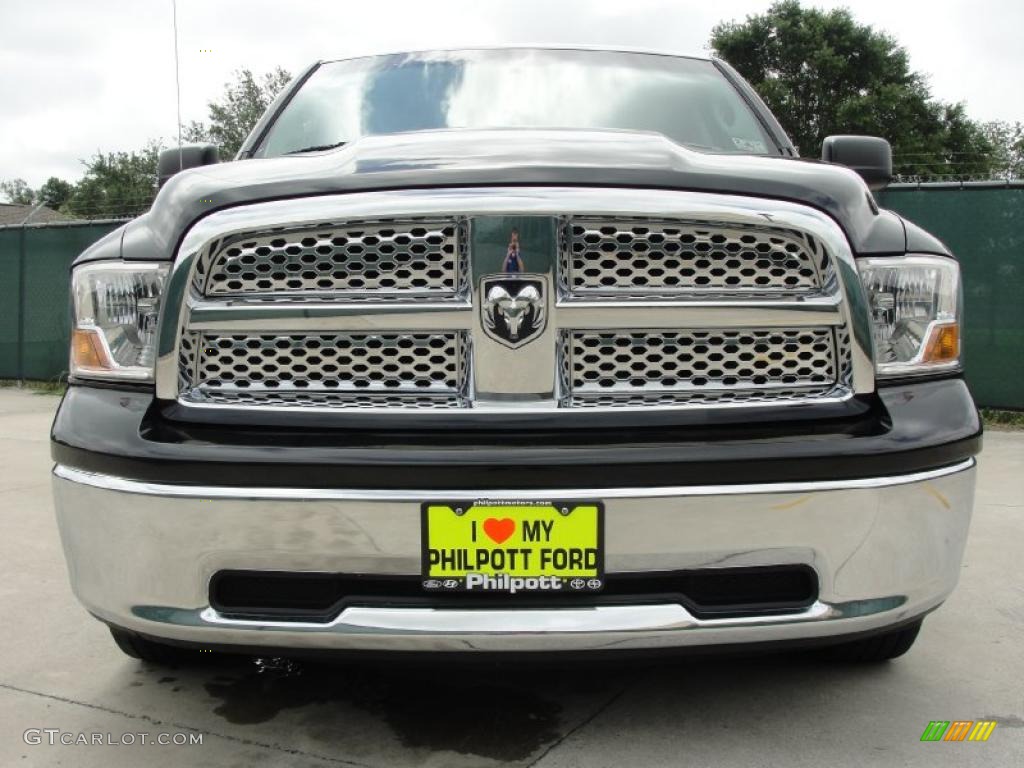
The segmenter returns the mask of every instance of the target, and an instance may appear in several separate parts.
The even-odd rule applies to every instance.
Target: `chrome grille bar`
[[[776,300],[712,300],[697,302],[685,302],[655,299],[643,299],[607,301],[564,300],[557,305],[562,326],[572,328],[603,329],[644,328],[744,328],[801,325],[839,325],[844,322],[839,298],[834,296],[812,297],[799,302]]]
[[[561,325],[582,328],[607,329],[636,327],[739,328],[799,325],[837,325],[843,322],[838,297],[813,297],[798,303],[780,300],[723,300],[683,303],[663,300],[597,301],[564,300],[555,302]],[[469,303],[424,303],[408,306],[385,303],[341,303],[308,305],[299,310],[288,304],[198,301],[192,305],[189,327],[196,330],[238,331],[293,330],[350,331],[395,328],[414,330],[471,329],[473,317],[473,305]]]
[[[234,301],[227,303],[200,299],[191,305],[189,327],[194,330],[226,331],[362,331],[396,329],[415,331],[470,329],[472,321],[472,306],[467,300],[443,302],[419,302],[411,305],[391,302],[339,302],[296,305],[289,302],[277,303]]]

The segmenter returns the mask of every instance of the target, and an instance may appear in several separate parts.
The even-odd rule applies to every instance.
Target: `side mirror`
[[[166,149],[159,153],[157,166],[158,186],[162,187],[168,179],[182,170],[221,162],[220,161],[218,148],[211,144],[188,144],[178,148]]]
[[[881,190],[892,180],[892,150],[888,141],[879,137],[844,135],[826,137],[822,147],[822,160],[848,167],[860,175],[873,191]]]

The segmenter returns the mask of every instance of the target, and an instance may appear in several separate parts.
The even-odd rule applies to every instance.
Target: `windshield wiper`
[[[318,151],[324,151],[337,148],[344,146],[348,142],[342,141],[330,144],[316,145],[290,151],[285,153],[287,155]]]

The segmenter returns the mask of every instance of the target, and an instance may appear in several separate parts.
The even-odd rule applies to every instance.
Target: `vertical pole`
[[[177,21],[176,0],[172,0],[172,12],[174,39],[174,58],[175,66],[176,96],[179,158],[179,171],[183,170],[182,147],[182,126],[180,96],[180,74],[178,44],[178,30]]]

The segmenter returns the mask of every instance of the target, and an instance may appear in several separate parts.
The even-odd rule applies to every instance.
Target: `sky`
[[[294,73],[313,61],[373,53],[430,48],[528,43],[606,45],[705,54],[713,25],[767,10],[770,0],[320,0],[177,0],[182,123],[207,119],[207,102],[218,97],[236,69],[247,68],[258,74],[280,66]],[[96,153],[141,148],[149,138],[177,139],[172,0],[0,0],[0,179],[23,178],[35,188],[52,175],[75,181],[83,174],[81,160]],[[1024,3],[1020,0],[804,0],[804,4],[827,8],[850,6],[856,19],[892,34],[908,49],[912,67],[928,76],[934,95],[943,101],[966,102],[969,116],[977,120],[1024,121],[1024,48],[1019,37],[1024,25]]]

